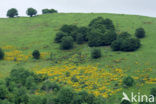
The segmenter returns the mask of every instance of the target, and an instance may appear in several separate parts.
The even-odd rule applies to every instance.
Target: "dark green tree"
[[[17,9],[13,8],[12,8],[8,10],[7,15],[9,18],[14,18],[12,17],[18,16],[18,12]]]
[[[36,15],[37,14],[37,10],[33,8],[28,8],[26,12],[27,15],[31,17]]]
[[[60,43],[63,37],[67,36],[67,34],[63,32],[59,32],[56,34],[55,41],[56,43]]]
[[[94,59],[100,58],[102,55],[101,54],[101,50],[98,48],[93,48],[91,52],[91,57]]]
[[[133,86],[134,82],[134,79],[132,77],[128,76],[129,77],[125,77],[123,80],[123,84],[129,87]]]

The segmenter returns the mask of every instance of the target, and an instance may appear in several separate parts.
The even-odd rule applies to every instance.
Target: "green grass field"
[[[86,59],[83,63],[79,63],[79,65],[94,65],[98,64],[98,68],[105,68],[108,72],[112,68],[121,68],[127,75],[134,76],[145,75],[151,78],[156,78],[156,64],[155,66],[156,58],[156,44],[155,46],[156,38],[156,18],[141,16],[132,15],[116,14],[94,13],[60,13],[54,14],[42,15],[30,18],[26,17],[0,19],[0,46],[6,52],[12,53],[16,50],[21,51],[23,55],[31,55],[32,51],[36,49],[40,50],[40,52],[47,53],[44,58],[37,61],[31,58],[24,61],[14,61],[8,60],[0,61],[0,78],[3,79],[8,76],[11,69],[18,67],[23,67],[29,70],[36,68],[39,70],[43,68],[48,67],[55,65],[58,66],[61,64],[65,64],[67,60],[77,53],[82,52]],[[146,37],[140,41],[142,45],[140,49],[134,52],[114,52],[108,47],[100,47],[103,55],[100,59],[94,60],[90,58],[90,52],[91,48],[89,48],[87,44],[79,45],[74,44],[74,49],[68,51],[64,51],[59,49],[59,44],[54,43],[55,34],[58,32],[60,27],[65,24],[74,24],[80,26],[87,26],[91,20],[101,15],[104,18],[109,18],[113,20],[116,29],[118,33],[122,32],[127,31],[134,36],[134,31],[135,33],[136,28],[143,27],[146,31]],[[156,86],[156,84],[145,84],[141,87],[136,85],[129,89],[124,89],[108,98],[108,104],[119,104],[122,96],[122,91],[129,92],[133,91],[137,93],[139,90],[143,94],[149,94],[151,88]],[[48,53],[50,53],[52,52],[55,58],[59,62],[48,60]],[[152,69],[152,71],[148,71],[145,69]],[[73,63],[69,61],[68,64]]]

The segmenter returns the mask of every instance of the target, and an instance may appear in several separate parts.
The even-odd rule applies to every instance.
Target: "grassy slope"
[[[112,52],[110,48],[108,47],[101,47],[103,53],[103,57],[102,58],[95,61],[96,60],[91,60],[83,64],[94,64],[95,62],[99,64],[99,67],[102,67],[109,68],[105,66],[115,66],[123,69],[127,71],[129,75],[134,75],[136,70],[141,70],[147,68],[152,68],[153,70],[151,74],[150,73],[150,77],[155,77],[156,73],[156,69],[155,71],[156,65],[155,66],[156,58],[156,44],[155,46],[156,37],[155,32],[156,34],[156,18],[154,18],[139,16],[116,14],[108,14],[98,13],[94,14],[70,13],[67,14],[61,13],[57,14],[55,14],[43,15],[31,18],[24,17],[20,18],[4,19],[0,19],[0,47],[10,45],[22,50],[26,53],[30,53],[33,49],[38,49],[44,52],[52,52],[56,54],[56,57],[66,56],[72,52],[73,53],[79,51],[81,51],[89,54],[90,50],[90,48],[85,44],[80,46],[76,46],[72,51],[63,51],[59,50],[59,45],[54,43],[52,43],[56,33],[63,24],[75,24],[79,26],[87,26],[90,21],[95,18],[99,16],[101,16],[105,18],[109,18],[113,20],[115,25],[118,32],[127,31],[133,34],[134,34],[136,28],[141,27],[145,28],[145,29],[147,33],[147,37],[141,40],[142,44],[142,47],[138,50],[139,51],[126,53],[122,52]],[[0,74],[1,78],[3,78],[7,76],[9,71],[13,68],[17,67],[17,63],[13,62],[5,61],[0,61]],[[30,69],[36,66],[39,66],[39,68],[49,66],[51,65],[51,62],[46,60],[42,60],[35,62],[33,62],[35,61],[30,59],[29,61],[19,64],[28,69]],[[143,90],[154,86],[156,85],[147,85],[140,89]],[[114,63],[115,60],[120,60],[120,62],[118,63]],[[126,60],[121,60],[124,58]],[[138,90],[136,89],[134,88],[134,90]],[[135,63],[137,62],[138,64]]]

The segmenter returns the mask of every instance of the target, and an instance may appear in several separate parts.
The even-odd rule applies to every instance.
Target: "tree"
[[[4,59],[4,53],[2,49],[0,47],[0,60]]]
[[[36,15],[37,14],[37,10],[33,8],[28,8],[26,12],[27,15],[31,17]]]
[[[40,52],[38,50],[34,50],[32,54],[33,58],[36,59],[40,59]]]
[[[135,36],[138,38],[144,38],[145,36],[145,32],[144,28],[138,28],[137,30],[136,28]]]
[[[61,49],[67,50],[73,48],[73,38],[70,36],[66,36],[62,38],[61,47]]]
[[[7,15],[9,18],[15,18],[13,17],[18,16],[18,12],[17,9],[13,8],[12,8],[8,10]]]

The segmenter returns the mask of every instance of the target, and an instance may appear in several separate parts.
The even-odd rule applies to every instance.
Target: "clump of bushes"
[[[61,43],[61,49],[62,49],[66,50],[74,48],[73,47],[73,38],[70,36],[66,36],[62,38]]]
[[[127,86],[128,87],[129,87],[133,86],[134,82],[134,79],[132,77],[128,76],[129,77],[125,77],[123,80],[123,84]]]
[[[91,57],[94,59],[100,58],[102,56],[101,51],[99,48],[93,48],[91,52]]]
[[[0,60],[3,60],[4,59],[4,55],[5,55],[2,49],[0,47]]]
[[[38,60],[39,58],[40,60],[40,52],[38,50],[34,50],[32,54],[33,58]]]
[[[144,38],[145,36],[145,32],[144,28],[138,28],[137,30],[136,28],[135,36],[138,38]]]
[[[58,11],[54,9],[43,9],[42,12],[42,14],[46,14],[53,13],[58,13]]]
[[[135,38],[132,38],[130,34],[126,32],[122,33],[118,36],[116,40],[112,42],[111,47],[113,50],[114,51],[134,51],[138,49],[141,45],[140,40]]]
[[[63,32],[59,32],[56,34],[55,41],[56,43],[60,43],[63,37],[67,36],[67,34]]]

